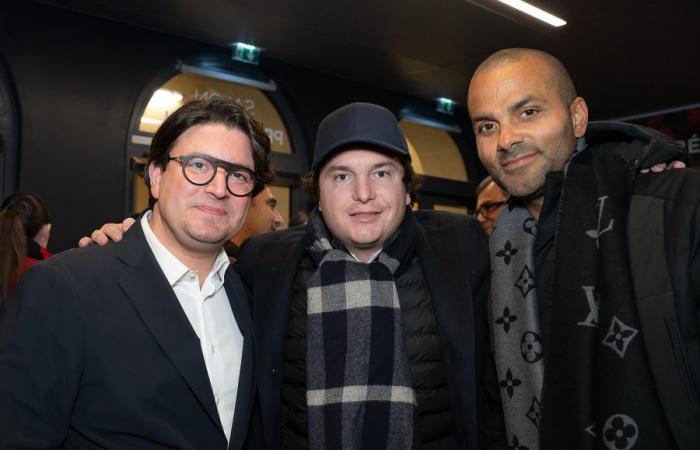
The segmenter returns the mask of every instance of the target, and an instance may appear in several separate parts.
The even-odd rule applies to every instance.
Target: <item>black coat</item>
[[[591,124],[587,133],[588,144],[599,154],[614,154],[625,161],[630,169],[631,198],[627,226],[629,259],[642,334],[652,373],[663,410],[679,450],[697,450],[700,446],[700,174],[698,169],[672,170],[658,174],[639,174],[639,167],[648,167],[657,162],[679,159],[678,148],[664,136],[651,130],[626,124],[600,122]],[[620,142],[626,142],[625,151],[619,152]]]
[[[0,326],[0,449],[66,448],[157,449],[170,448],[215,450],[228,448],[218,414],[198,339],[146,241],[138,222],[120,242],[105,247],[74,250],[56,256],[30,269],[20,283]],[[239,449],[246,437],[254,394],[253,336],[246,292],[237,275],[231,269],[226,273],[225,287],[235,318],[244,337],[243,357],[230,449]]]
[[[628,244],[636,302],[646,350],[661,403],[679,450],[695,450],[700,448],[700,253],[700,169],[685,169],[672,171],[649,177],[648,182],[636,189],[631,200],[628,227]]]
[[[489,282],[488,247],[487,238],[476,221],[457,215],[432,211],[415,212],[419,228],[416,246],[416,251],[426,279],[438,324],[449,391],[451,409],[458,434],[465,448],[475,449],[479,447],[478,424],[482,411],[482,372],[490,365],[485,308]],[[253,291],[253,310],[257,351],[256,362],[263,433],[267,449],[283,449],[281,407],[283,353],[296,271],[308,245],[306,227],[297,227],[284,231],[251,238],[242,247],[237,267],[243,281]]]
[[[666,137],[652,130],[624,123],[606,122],[592,122],[585,138],[596,158],[621,159],[629,169],[628,183],[631,195],[627,224],[627,236],[630,268],[642,335],[657,393],[675,441],[679,450],[698,450],[700,444],[700,169],[671,170],[657,174],[641,174],[640,169],[654,164],[684,158],[683,153]],[[556,230],[556,208],[562,185],[561,175],[548,174],[545,202],[539,230],[537,251],[538,295],[547,282],[538,282],[554,276],[556,271],[551,258],[556,232],[566,236],[566,230]],[[563,203],[562,208],[573,206]]]

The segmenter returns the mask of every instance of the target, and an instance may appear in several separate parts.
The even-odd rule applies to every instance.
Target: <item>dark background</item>
[[[21,190],[34,192],[46,201],[52,214],[53,229],[50,248],[53,252],[75,246],[78,238],[106,221],[120,221],[125,215],[126,149],[137,102],[144,98],[146,87],[180,59],[207,53],[230,55],[225,41],[245,40],[266,47],[259,69],[276,82],[291,108],[298,134],[303,153],[310,155],[318,122],[330,111],[353,100],[379,103],[396,112],[406,107],[433,109],[436,96],[447,95],[462,103],[469,77],[480,60],[498,48],[519,45],[547,49],[563,60],[590,106],[593,119],[622,117],[700,102],[698,12],[700,2],[627,0],[557,3],[573,20],[566,30],[550,31],[527,20],[507,18],[466,1],[447,0],[394,2],[246,1],[209,0],[193,3],[182,0],[142,2],[64,1],[9,1],[3,1],[0,11],[0,90],[14,99],[14,103],[3,100],[0,122],[6,156],[15,145],[18,160],[6,159],[6,182]],[[455,120],[466,128],[461,144],[470,179],[478,182],[485,172],[476,160],[464,108],[458,104]]]

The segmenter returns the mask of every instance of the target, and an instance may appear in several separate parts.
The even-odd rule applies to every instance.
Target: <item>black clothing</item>
[[[0,449],[89,448],[152,449],[240,449],[245,441],[254,400],[254,367],[253,328],[246,302],[247,293],[237,274],[230,268],[226,272],[224,286],[236,321],[243,336],[242,360],[234,418],[229,446],[221,423],[198,338],[146,240],[139,222],[124,235],[123,241],[102,247],[95,246],[65,252],[31,268],[21,280],[0,326]]]
[[[670,429],[679,449],[687,450],[700,448],[700,402],[697,395],[700,384],[700,258],[696,257],[700,244],[700,174],[696,169],[674,170],[659,174],[639,174],[639,168],[684,157],[679,149],[665,137],[651,130],[626,124],[610,123],[591,123],[586,138],[587,150],[593,158],[608,159],[612,165],[621,160],[628,169],[625,181],[631,197],[627,217],[627,245],[637,312],[649,368],[639,368],[645,372],[650,369],[658,398],[669,425],[660,424],[657,431],[663,433]],[[581,206],[559,198],[562,190],[561,174],[551,173],[547,175],[544,204],[540,218],[538,241],[535,247],[536,275],[544,339],[545,361],[556,334],[551,332],[552,303],[568,301],[556,296],[552,288],[558,277],[575,266],[577,262],[555,264],[558,240],[570,238],[567,229],[560,229],[560,211]],[[659,404],[655,398],[648,402],[649,409]],[[547,391],[547,378],[545,374],[545,396]]]
[[[415,427],[415,443],[421,445],[431,443],[441,445],[434,448],[456,448],[455,429],[449,410],[449,397],[444,366],[440,349],[440,340],[436,319],[430,301],[429,292],[418,259],[414,255],[409,266],[395,279],[401,304],[406,343],[418,405]],[[287,335],[285,339],[284,373],[282,383],[283,440],[289,448],[307,449],[306,438],[307,431],[305,402],[306,382],[305,374],[306,322],[306,282],[314,267],[306,254],[300,265],[295,282]],[[417,385],[414,380],[422,380]]]
[[[407,320],[405,330],[414,386],[418,387],[419,405],[416,437],[426,443],[421,448],[448,448],[454,434],[460,449],[477,449],[481,443],[490,443],[503,436],[489,433],[501,429],[497,402],[484,401],[482,374],[493,363],[488,358],[485,306],[489,278],[487,238],[477,222],[467,217],[431,211],[417,211],[415,215],[419,226],[414,260],[396,281],[402,308],[402,317]],[[296,228],[249,239],[242,247],[236,270],[253,293],[253,311],[258,351],[261,415],[267,449],[305,448],[306,425],[302,418],[306,403],[304,386],[305,350],[306,280],[315,268],[306,254],[307,238],[305,228]],[[476,423],[480,417],[487,425],[488,435],[480,440]],[[416,311],[404,310],[404,300],[407,305],[416,304]],[[434,357],[438,338],[440,358]],[[443,408],[447,401],[449,416]],[[486,410],[490,417],[481,417]]]

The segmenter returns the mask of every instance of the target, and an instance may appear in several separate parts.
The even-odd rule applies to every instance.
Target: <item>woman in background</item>
[[[26,269],[51,255],[46,248],[48,243],[51,227],[48,209],[44,203],[35,195],[28,193],[16,193],[7,197],[0,205],[0,300],[9,298],[9,294],[20,276]]]

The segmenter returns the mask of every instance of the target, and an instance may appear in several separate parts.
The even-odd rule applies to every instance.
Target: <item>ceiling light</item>
[[[165,89],[161,88],[154,92],[153,96],[149,102],[149,106],[159,109],[164,110],[170,110],[172,111],[178,108],[181,104],[183,100],[183,95],[176,91],[172,91]]]
[[[560,27],[567,24],[567,22],[560,18],[553,15],[522,0],[498,0],[498,1],[521,11],[525,13],[549,24],[555,27]]]

